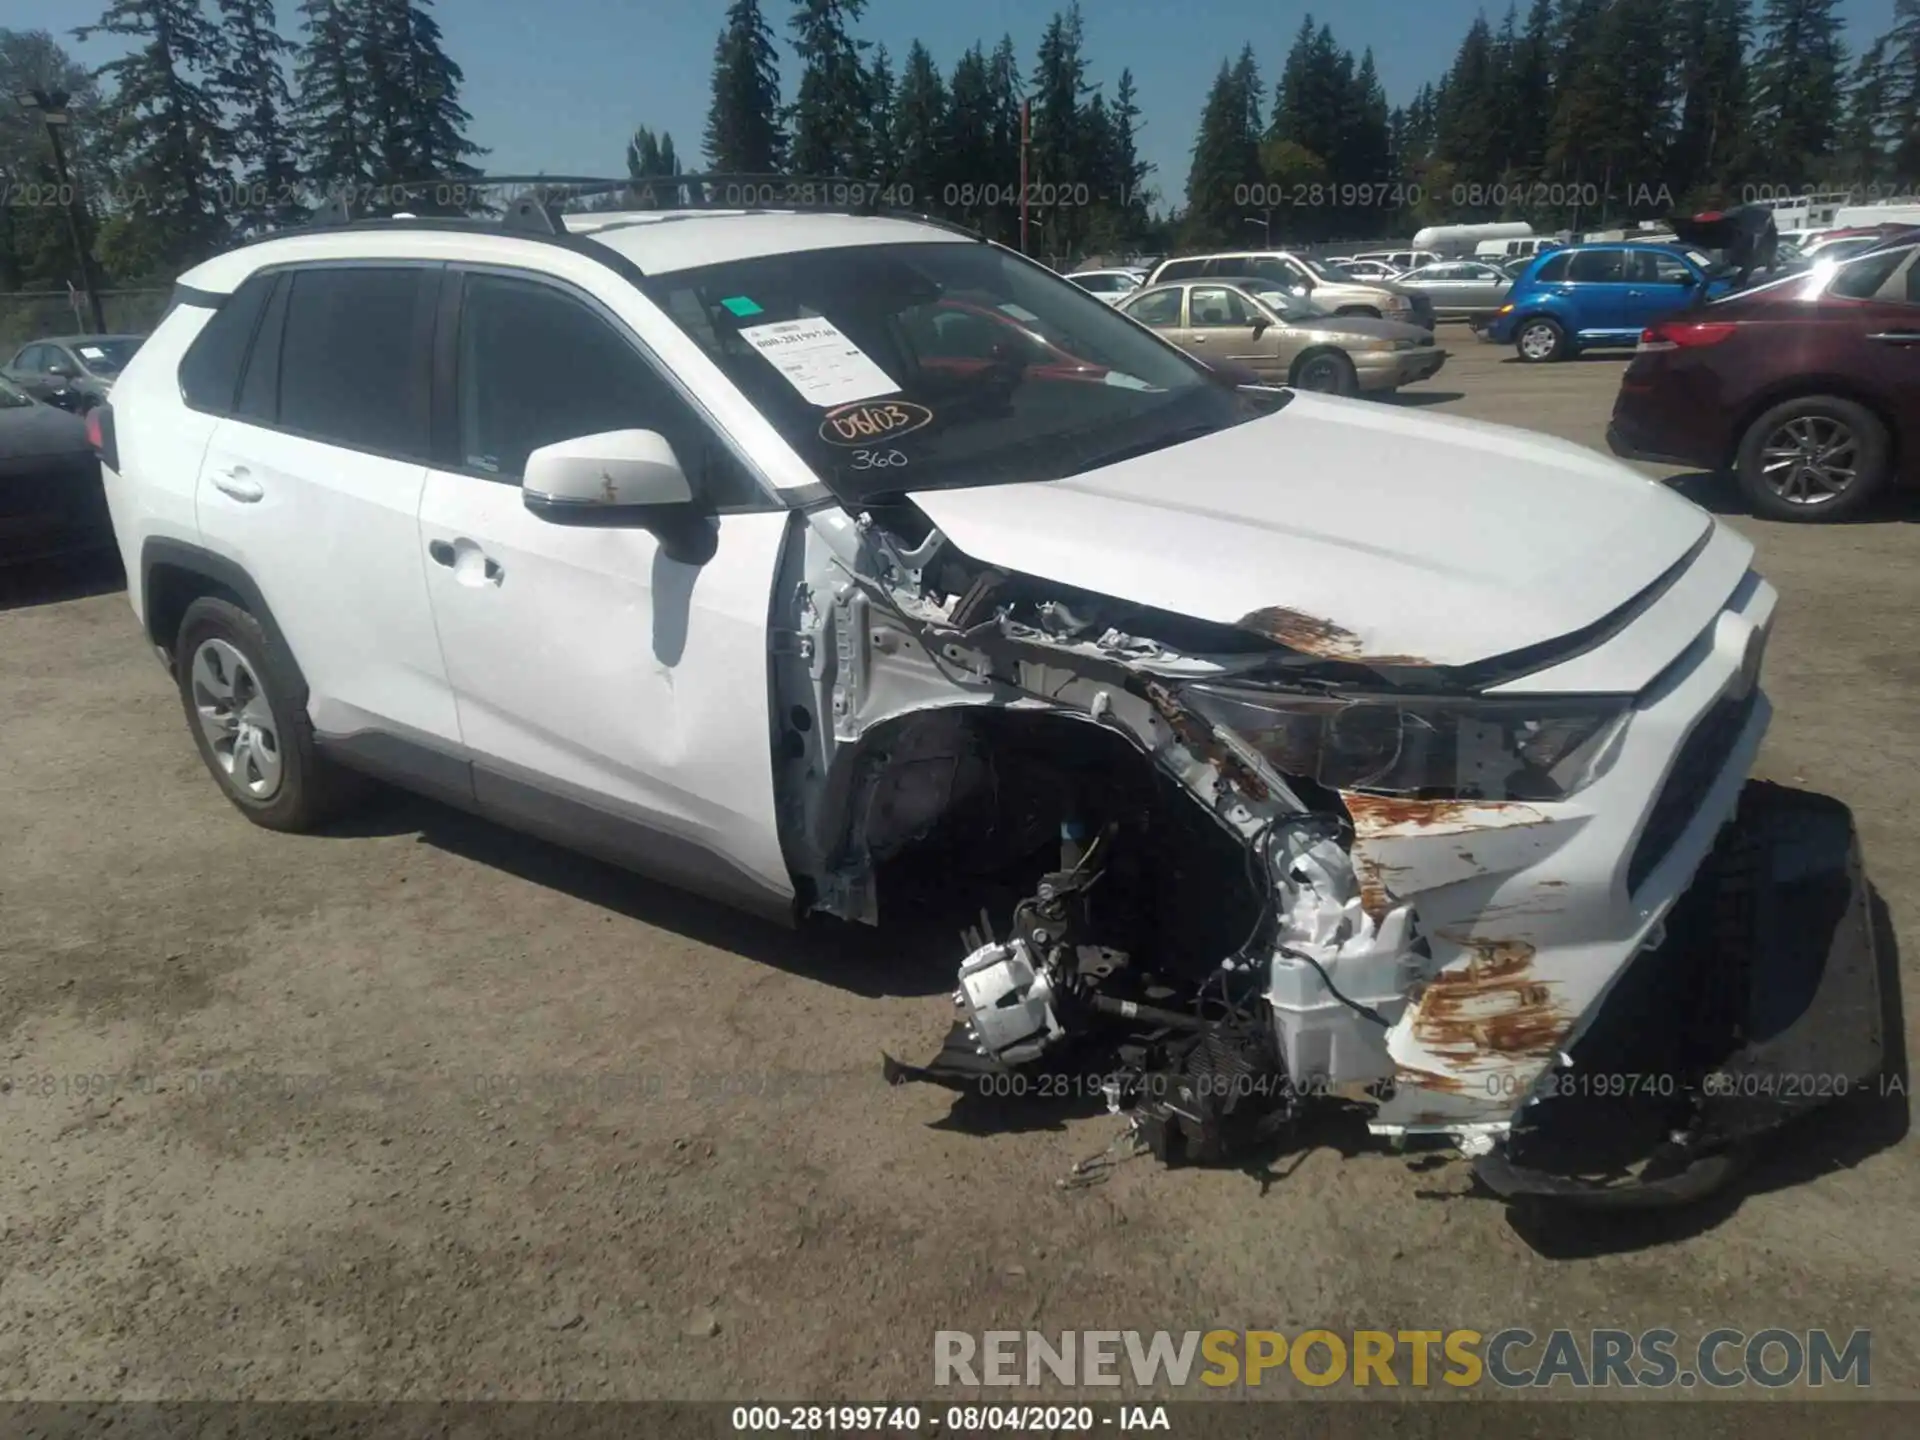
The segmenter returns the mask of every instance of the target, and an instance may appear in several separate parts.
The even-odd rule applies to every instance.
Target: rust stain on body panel
[[[1554,1002],[1550,985],[1533,977],[1534,946],[1519,940],[1465,940],[1475,953],[1465,966],[1443,971],[1433,977],[1420,998],[1413,1027],[1414,1038],[1435,1054],[1462,1064],[1482,1055],[1535,1056],[1551,1053],[1570,1029],[1575,1017],[1564,1014]]]
[[[1450,800],[1425,800],[1340,791],[1359,839],[1436,834],[1455,834],[1552,823],[1551,818],[1532,806],[1513,802]]]
[[[1432,661],[1413,656],[1373,656],[1365,654],[1360,637],[1329,620],[1275,605],[1251,612],[1238,622],[1237,628],[1262,636],[1299,653],[1322,659],[1380,666],[1431,667]]]

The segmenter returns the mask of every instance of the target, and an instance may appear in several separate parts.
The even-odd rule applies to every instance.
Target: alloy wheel
[[[1310,360],[1300,371],[1298,387],[1305,390],[1323,393],[1337,393],[1341,386],[1341,368],[1337,360],[1330,356],[1323,355]]]
[[[234,646],[223,639],[209,638],[195,651],[190,672],[192,695],[197,717],[215,760],[237,791],[256,801],[270,801],[281,787],[283,771],[281,739],[270,705],[248,659]]]
[[[1855,484],[1859,465],[1859,441],[1851,427],[1839,419],[1823,415],[1803,415],[1787,420],[1768,435],[1759,452],[1759,478],[1785,503],[1813,508],[1833,501]]]
[[[1527,358],[1535,360],[1545,359],[1553,353],[1556,343],[1555,333],[1548,325],[1540,324],[1527,327],[1520,336],[1520,348]]]

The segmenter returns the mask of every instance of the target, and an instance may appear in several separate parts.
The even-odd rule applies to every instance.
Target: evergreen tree
[[[1873,186],[1887,166],[1888,152],[1886,133],[1892,107],[1893,87],[1889,53],[1892,36],[1881,36],[1861,56],[1848,83],[1846,114],[1836,138],[1837,177],[1853,185]]]
[[[948,101],[945,84],[926,46],[916,39],[909,49],[894,100],[892,123],[893,149],[898,169],[895,185],[902,191],[902,204],[931,208],[942,206],[941,184],[946,172],[946,152],[949,141]]]
[[[430,10],[432,0],[372,0],[358,36],[362,73],[369,78],[374,153],[380,157],[381,171],[373,177],[377,186],[429,182],[384,198],[396,209],[465,211],[480,208],[478,199],[458,183],[479,173],[469,160],[485,152],[465,136],[472,116],[458,103],[464,72],[443,50],[442,33]]]
[[[1553,114],[1553,0],[1533,0],[1525,26],[1513,51],[1508,74],[1512,97],[1510,112],[1509,164],[1523,176],[1540,176],[1546,164],[1547,142]]]
[[[935,166],[934,181],[938,186],[937,201],[944,210],[976,225],[983,225],[993,196],[1001,186],[1012,187],[1016,176],[996,167],[994,99],[988,59],[977,42],[956,63],[950,84],[944,162]]]
[[[868,185],[885,186],[897,170],[897,155],[893,133],[896,86],[889,53],[882,43],[876,48],[873,61],[867,72],[867,119],[864,149],[858,160],[855,173]]]
[[[306,211],[299,179],[291,123],[292,102],[281,60],[297,48],[277,31],[273,0],[218,0],[229,47],[225,61],[216,71],[209,89],[232,109],[231,152],[240,169],[233,216],[246,228],[283,227],[299,223]]]
[[[671,208],[683,202],[681,187],[659,184],[661,180],[677,177],[683,173],[670,133],[663,131],[656,135],[648,126],[637,127],[626,146],[625,160],[628,176],[634,184],[611,208],[626,209]]]
[[[1920,0],[1895,0],[1893,24],[1886,37],[1885,92],[1881,121],[1890,150],[1889,167],[1895,180],[1908,186],[1920,181]]]
[[[293,114],[297,150],[311,199],[330,191],[357,190],[369,182],[376,168],[369,88],[359,68],[357,22],[349,0],[302,0],[300,7],[305,37],[296,67],[296,95]]]
[[[1712,190],[1728,186],[1740,165],[1747,96],[1746,55],[1749,39],[1750,12],[1746,0],[1683,0],[1678,23],[1680,114],[1670,165],[1678,190],[1694,201],[1706,200]]]
[[[1078,251],[1089,217],[1086,206],[1074,203],[1075,187],[1098,183],[1092,172],[1099,162],[1095,152],[1099,142],[1088,134],[1086,67],[1082,52],[1083,20],[1076,0],[1066,10],[1054,14],[1043,33],[1032,79],[1030,181],[1040,188],[1039,194],[1068,195],[1068,201],[1047,211],[1050,248],[1069,253]]]
[[[790,116],[792,164],[803,176],[865,178],[855,174],[867,149],[868,83],[861,57],[867,43],[853,38],[851,27],[863,14],[866,0],[794,0],[795,12],[790,21],[795,50],[804,68]]]
[[[1753,61],[1753,126],[1773,182],[1796,186],[1815,184],[1830,167],[1835,144],[1845,62],[1836,0],[1766,0],[1759,23],[1759,41]]]
[[[1230,242],[1244,237],[1248,215],[1262,208],[1248,203],[1247,187],[1261,183],[1261,150],[1258,124],[1260,99],[1259,80],[1251,46],[1246,46],[1235,65],[1223,61],[1203,109],[1187,184],[1187,239],[1197,244]]]
[[[704,140],[708,165],[716,172],[742,174],[774,174],[785,164],[786,138],[781,126],[778,63],[773,32],[756,0],[733,0],[715,47],[711,99]]]
[[[1494,37],[1483,13],[1473,20],[1444,80],[1444,92],[1436,118],[1436,151],[1439,159],[1451,166],[1456,182],[1487,187],[1499,179],[1499,75],[1495,64]]]
[[[1138,148],[1141,112],[1131,68],[1123,68],[1116,87],[1115,101],[1110,110],[1109,143],[1111,157],[1108,168],[1118,186],[1115,197],[1129,216],[1123,232],[1130,237],[1138,237],[1144,229],[1147,216],[1146,181],[1154,167],[1141,161]]]
[[[210,85],[227,58],[226,39],[194,0],[113,0],[98,21],[75,32],[82,41],[101,31],[133,42],[127,53],[101,67],[97,74],[114,81],[113,121],[104,144],[117,186],[131,198],[128,209],[113,217],[102,234],[103,258],[120,274],[159,277],[204,257],[224,245],[229,231],[220,214],[218,183],[232,146]]]
[[[987,80],[991,118],[991,151],[986,177],[999,176],[1003,193],[1016,193],[1019,179],[1023,105],[1025,98],[1017,57],[1011,36],[1004,34],[987,60]],[[997,206],[990,232],[1017,239],[1019,205],[1015,204]]]

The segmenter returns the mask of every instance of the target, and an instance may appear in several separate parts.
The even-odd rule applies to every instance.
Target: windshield
[[[74,349],[83,364],[93,374],[107,376],[117,375],[133,357],[142,342],[137,338],[118,337],[90,339],[74,343]]]
[[[1246,286],[1245,290],[1286,321],[1293,322],[1325,317],[1331,312],[1288,291],[1264,286]]]
[[[1254,402],[1107,304],[1027,261],[985,243],[931,242],[822,249],[723,263],[652,277],[647,289],[677,325],[704,349],[842,500],[853,502],[908,490],[1059,479],[1239,423],[1260,413]]]
[[[1342,274],[1338,270],[1324,262],[1308,257],[1295,257],[1303,264],[1318,278],[1336,283],[1342,283],[1351,278]]]
[[[14,387],[4,379],[0,379],[0,409],[21,408],[29,408],[34,403],[27,395]]]

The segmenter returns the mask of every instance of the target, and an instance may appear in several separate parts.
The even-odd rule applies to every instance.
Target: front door
[[[442,381],[449,424],[428,473],[420,523],[430,596],[480,804],[514,823],[735,903],[772,909],[793,895],[774,815],[768,658],[771,588],[791,514],[764,491],[640,344],[617,308],[643,302],[608,270],[598,292],[527,275],[477,270],[459,274],[460,300],[442,308]],[[673,447],[715,532],[713,556],[699,564],[669,558],[648,530],[560,525],[537,518],[523,506],[520,480],[530,451],[563,440],[634,427],[662,433]]]
[[[1644,328],[1658,320],[1688,307],[1699,295],[1698,287],[1701,277],[1679,257],[1662,251],[1644,249],[1630,257],[1631,265],[1624,320],[1629,327]]]
[[[1271,372],[1278,366],[1270,327],[1257,337],[1254,332],[1256,318],[1262,318],[1238,291],[1222,286],[1195,285],[1188,290],[1188,314],[1182,342],[1203,360],[1228,362],[1263,372]]]
[[[1577,331],[1580,336],[1590,338],[1609,337],[1634,327],[1627,317],[1627,263],[1631,255],[1624,247],[1577,251],[1571,256],[1566,276]]]

